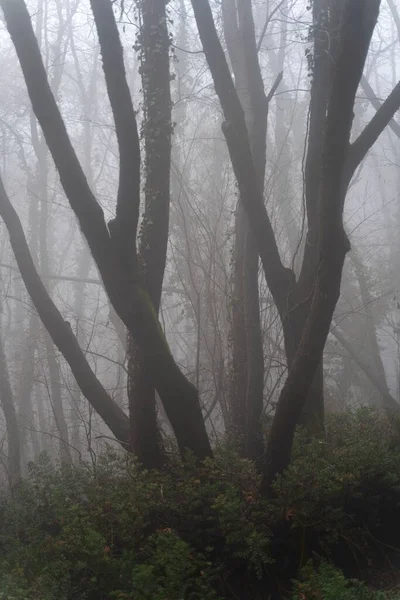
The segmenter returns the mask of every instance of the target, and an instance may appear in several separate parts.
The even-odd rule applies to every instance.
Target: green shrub
[[[376,592],[369,590],[365,584],[356,580],[347,580],[341,571],[324,562],[317,571],[313,569],[312,563],[308,563],[302,570],[300,580],[295,581],[293,600],[379,600],[385,600],[385,595],[380,592]]]
[[[373,544],[371,532],[381,535],[380,528],[384,519],[389,519],[391,513],[396,514],[400,499],[400,448],[396,432],[386,417],[370,409],[363,409],[356,412],[335,416],[327,421],[327,441],[315,440],[309,442],[303,432],[297,434],[294,446],[292,463],[285,474],[277,478],[274,487],[278,499],[275,505],[275,518],[287,519],[293,535],[297,534],[305,546],[310,538],[318,539],[318,553],[327,553],[336,544],[348,544],[368,555],[368,546]],[[395,540],[400,522],[393,521],[390,525]]]
[[[275,482],[276,498],[267,501],[259,496],[259,474],[249,461],[239,459],[232,449],[221,445],[213,460],[199,468],[189,462],[184,468],[175,457],[163,473],[148,473],[140,469],[134,460],[108,451],[98,460],[96,468],[84,464],[68,469],[57,467],[44,455],[30,467],[29,475],[11,495],[0,496],[0,592],[9,600],[213,600],[219,598],[235,598],[235,585],[242,579],[255,598],[267,598],[273,583],[286,589],[297,573],[315,553],[332,561],[349,547],[351,563],[346,575],[359,577],[350,567],[364,562],[370,570],[380,568],[376,553],[381,541],[385,542],[385,556],[394,543],[383,538],[388,529],[394,540],[400,539],[400,522],[397,516],[400,504],[400,449],[398,434],[387,418],[370,411],[361,411],[329,419],[327,441],[309,441],[301,431],[296,435],[291,468]],[[319,572],[296,584],[296,594],[304,593],[304,586],[323,585],[322,593],[337,589],[336,598],[364,598],[353,593],[367,593],[367,587],[346,581],[340,573],[324,565]]]

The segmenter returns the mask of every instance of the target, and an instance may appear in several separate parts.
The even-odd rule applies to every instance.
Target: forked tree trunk
[[[315,255],[311,261],[305,260],[306,269],[298,282],[307,293],[301,297],[305,320],[293,319],[302,333],[284,337],[287,346],[295,348],[287,380],[280,396],[268,444],[264,473],[264,491],[268,490],[276,475],[284,470],[289,463],[295,428],[305,405],[308,393],[323,356],[323,351],[336,303],[339,296],[343,264],[349,245],[342,224],[343,206],[349,182],[355,170],[399,107],[400,91],[397,86],[355,142],[349,145],[355,95],[361,77],[371,38],[378,17],[380,0],[346,0],[339,3],[329,3],[328,14],[337,25],[336,31],[340,34],[332,84],[329,88],[328,108],[321,105],[323,141],[321,147],[322,167],[317,169],[318,186],[307,202],[309,233],[306,248]],[[283,321],[292,313],[286,300],[296,286],[293,273],[282,265],[269,217],[263,202],[262,191],[258,185],[244,118],[217,33],[208,0],[191,0],[204,50],[225,117],[223,129],[243,202],[258,247],[267,281]]]
[[[372,35],[378,17],[380,0],[372,0],[366,3],[360,0],[350,0],[346,4],[341,25],[337,56],[324,126],[322,154],[321,184],[316,202],[318,207],[316,226],[318,250],[316,277],[310,310],[308,314],[302,337],[286,382],[280,396],[268,443],[263,484],[264,491],[269,492],[276,476],[286,468],[290,461],[294,432],[304,406],[307,395],[321,361],[336,304],[339,298],[344,260],[350,247],[343,225],[343,208],[348,185],[346,168],[350,146],[349,142],[352,125],[355,96],[362,74]]]

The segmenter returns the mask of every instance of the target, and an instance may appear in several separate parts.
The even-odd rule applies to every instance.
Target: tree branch
[[[345,338],[339,330],[337,326],[332,328],[330,333],[335,337],[350,357],[371,382],[381,395],[384,404],[386,408],[398,411],[400,411],[400,407],[389,391],[381,382],[370,367],[360,359],[358,353],[353,350],[350,343]]]
[[[281,71],[276,77],[276,78],[267,96],[266,95],[267,105],[269,105],[272,100],[283,78],[283,71]]]
[[[259,52],[265,36],[268,26],[270,23],[273,17],[278,11],[281,7],[284,4],[285,0],[281,0],[281,1],[273,10],[268,14],[259,39],[257,43],[257,52]]]
[[[400,128],[398,124],[392,120],[394,115],[400,108],[400,81],[395,87],[387,98],[382,104],[375,98],[376,102],[370,98],[374,106],[378,106],[377,111],[370,121],[356,140],[350,145],[345,172],[344,181],[344,185],[348,185],[355,171],[365,157],[368,152],[384,130],[389,125],[400,137]],[[395,131],[398,127],[399,133]]]
[[[135,112],[133,106],[125,70],[122,45],[120,39],[118,29],[110,0],[91,0],[91,6],[95,21],[102,55],[104,74],[115,125],[119,151],[119,185],[116,210],[116,218],[109,223],[110,234],[124,260],[132,260],[136,255],[136,235],[139,216],[140,200],[140,144]]]
[[[381,108],[382,104],[380,100],[376,96],[371,86],[364,75],[361,79],[361,86],[363,89],[369,100],[377,112]],[[388,124],[391,129],[396,136],[400,138],[400,126],[395,120],[390,120],[389,124]]]

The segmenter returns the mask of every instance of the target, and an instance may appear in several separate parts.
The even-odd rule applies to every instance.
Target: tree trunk
[[[125,448],[129,445],[129,433],[128,418],[109,396],[92,371],[73,333],[70,325],[65,321],[50,297],[39,276],[31,255],[17,214],[10,202],[0,177],[0,214],[6,225],[10,238],[11,245],[24,283],[41,320],[58,348],[70,366],[73,374],[81,390],[93,407],[100,415],[118,440]]]
[[[161,0],[152,1],[142,0],[141,5],[142,23],[140,40],[142,59],[141,69],[144,97],[144,126],[146,158],[145,163],[146,176],[145,189],[145,211],[140,233],[139,259],[143,273],[144,284],[157,315],[160,305],[167,250],[169,226],[171,143],[172,129],[169,57],[169,37],[165,1]],[[160,468],[163,462],[163,455],[160,436],[158,431],[155,390],[154,383],[148,376],[144,367],[144,355],[131,336],[128,348],[128,390],[130,413],[132,450],[146,468]]]
[[[239,203],[235,217],[235,236],[233,278],[232,316],[231,330],[232,340],[232,363],[229,398],[230,406],[230,434],[239,448],[240,454],[244,454],[246,435],[246,423],[247,411],[246,402],[247,380],[247,350],[246,329],[244,309],[244,263],[245,233],[246,222],[243,205]]]
[[[238,208],[235,223],[235,255],[232,317],[233,323],[233,370],[231,399],[233,430],[238,439],[242,454],[246,457],[255,460],[260,459],[263,451],[263,439],[261,423],[264,385],[264,362],[259,300],[259,276],[258,272],[259,260],[258,250],[253,238],[246,213],[241,202]],[[253,157],[256,166],[260,189],[264,187],[266,151],[267,105],[257,54],[252,8],[250,0],[238,0],[234,2],[226,0],[222,3],[225,34],[230,60],[235,77],[235,86],[244,111]]]
[[[7,365],[3,342],[0,336],[0,403],[4,414],[6,425],[8,453],[7,462],[8,476],[11,485],[15,485],[21,478],[21,455],[19,430],[14,401]]]
[[[35,355],[40,332],[40,320],[32,304],[27,329],[25,333],[25,342],[22,357],[22,363],[17,396],[18,415],[20,430],[21,449],[22,453],[21,457],[24,465],[30,460],[34,460],[39,453],[40,449],[38,436],[35,430],[35,420],[33,398],[33,389],[35,377]],[[35,263],[38,264],[39,220],[39,209],[37,179],[31,175],[28,177],[27,192],[29,203],[28,215],[30,227],[30,245],[32,249],[32,257]],[[31,450],[29,453],[28,442],[30,437]]]
[[[60,459],[62,464],[69,465],[72,463],[71,450],[69,443],[69,434],[67,424],[64,413],[62,401],[61,382],[59,366],[56,358],[54,344],[46,330],[44,333],[45,337],[46,356],[49,376],[50,380],[50,390],[51,396],[50,401],[59,438],[59,445]]]

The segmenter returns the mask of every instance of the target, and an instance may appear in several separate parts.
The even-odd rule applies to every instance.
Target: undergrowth
[[[292,466],[275,483],[276,499],[267,501],[259,496],[259,476],[251,463],[238,458],[234,450],[222,444],[215,457],[200,469],[190,464],[184,467],[174,458],[163,473],[149,473],[141,470],[132,458],[118,456],[110,450],[98,458],[95,468],[84,463],[69,469],[54,465],[45,454],[29,468],[29,475],[12,494],[4,493],[0,499],[0,593],[5,600],[218,600],[227,598],[249,600],[284,598],[295,600],[380,600],[394,596],[371,587],[380,571],[388,567],[395,572],[399,563],[400,517],[400,445],[397,426],[393,420],[368,410],[329,419],[326,442],[308,440],[301,431],[296,436]]]

